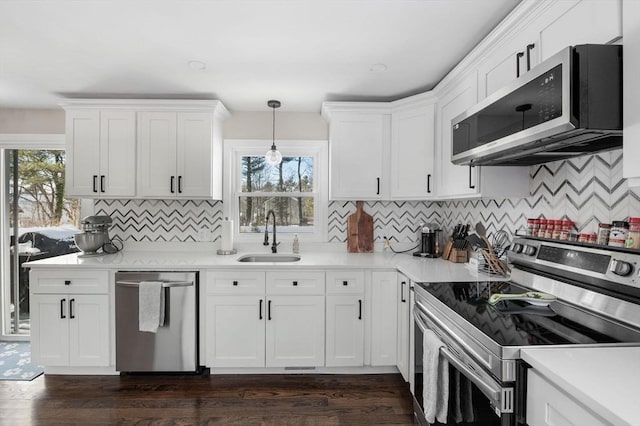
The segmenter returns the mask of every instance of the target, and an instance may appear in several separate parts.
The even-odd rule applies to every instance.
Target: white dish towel
[[[158,281],[144,281],[139,283],[139,330],[146,332],[157,333],[158,327],[164,325],[164,319],[165,303],[163,287],[163,283]]]
[[[441,423],[446,423],[447,419],[449,392],[449,377],[448,360],[440,356],[440,348],[445,346],[435,333],[430,330],[425,330],[423,342],[423,400],[426,421],[431,424],[437,421]]]

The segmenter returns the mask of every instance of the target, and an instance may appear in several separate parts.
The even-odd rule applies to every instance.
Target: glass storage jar
[[[616,247],[624,247],[627,239],[629,227],[629,223],[624,221],[613,221],[609,236],[609,241],[608,245]]]
[[[640,217],[629,217],[629,229],[626,242],[626,248],[640,249]]]

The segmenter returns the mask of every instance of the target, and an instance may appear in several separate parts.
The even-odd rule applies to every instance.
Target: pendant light
[[[270,165],[279,165],[282,161],[282,155],[277,149],[275,143],[275,109],[280,107],[281,105],[280,101],[276,100],[268,100],[267,105],[273,109],[273,137],[271,149],[265,154],[265,158],[266,162]]]

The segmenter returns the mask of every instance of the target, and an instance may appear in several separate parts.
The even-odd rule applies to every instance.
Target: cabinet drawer
[[[364,292],[364,286],[365,276],[364,271],[328,271],[326,274],[326,290],[327,294],[355,294]]]
[[[30,273],[30,293],[61,293],[70,294],[93,293],[108,293],[109,289],[109,272],[105,270],[92,270],[80,271],[58,270],[32,270]]]
[[[325,289],[325,276],[324,272],[311,272],[303,271],[299,272],[294,271],[286,272],[266,272],[267,294],[279,294],[286,295],[305,294],[309,295],[313,294],[320,295],[324,295]]]
[[[265,272],[243,271],[207,271],[206,278],[206,292],[209,294],[265,294]]]

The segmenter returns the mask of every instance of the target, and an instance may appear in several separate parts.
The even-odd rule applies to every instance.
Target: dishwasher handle
[[[193,281],[167,281],[162,283],[162,288],[181,287],[186,287],[194,285]],[[139,284],[143,281],[116,281],[116,285],[127,287],[139,287]]]

